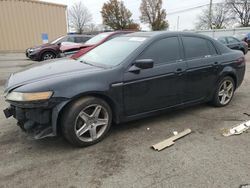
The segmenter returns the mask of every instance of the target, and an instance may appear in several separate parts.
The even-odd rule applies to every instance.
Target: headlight
[[[52,96],[53,92],[49,91],[47,92],[41,92],[29,93],[13,92],[9,93],[6,97],[6,100],[13,101],[33,101],[42,100],[46,100],[48,99]]]
[[[33,48],[29,49],[29,52],[33,52],[38,50],[42,48],[40,47],[36,48]]]

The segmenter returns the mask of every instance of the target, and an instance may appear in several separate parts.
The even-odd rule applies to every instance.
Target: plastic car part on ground
[[[228,137],[226,136],[237,135],[241,134],[250,128],[250,121],[246,121],[246,122],[240,124],[232,128],[226,129],[227,128],[223,129],[222,130],[222,135]]]
[[[170,146],[174,145],[174,141],[179,139],[191,133],[191,129],[187,129],[182,132],[178,133],[175,130],[174,136],[171,137],[165,140],[154,145],[152,145],[152,148],[155,150],[160,151],[166,148],[166,147],[170,147]]]

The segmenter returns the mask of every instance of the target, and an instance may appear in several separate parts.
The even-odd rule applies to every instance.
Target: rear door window
[[[222,37],[224,38],[220,38],[217,40],[223,44],[227,44],[226,38]]]
[[[232,37],[228,37],[227,39],[229,44],[235,43],[239,43],[240,41],[237,39]]]
[[[161,64],[173,62],[177,62],[176,61],[181,59],[180,46],[179,42],[178,37],[170,37],[168,38],[162,39],[155,42],[148,47],[143,53],[140,57],[140,59],[153,59],[155,64]]]
[[[211,41],[209,41],[209,40],[197,37],[182,37],[182,39],[184,47],[185,55],[187,59],[201,58],[204,57],[214,55],[218,54],[217,53],[215,48]]]

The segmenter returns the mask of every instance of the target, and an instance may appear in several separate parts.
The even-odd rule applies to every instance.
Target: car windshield
[[[110,35],[110,33],[103,33],[99,34],[94,37],[90,39],[86,42],[84,43],[87,45],[94,45],[100,42],[104,39]]]
[[[64,38],[64,36],[60,37],[50,42],[50,44],[57,44],[60,40]]]
[[[145,37],[117,37],[117,38],[110,40],[95,48],[86,54],[82,56],[78,59],[79,61],[95,65],[102,65],[108,67],[110,67],[115,66],[119,64],[143,43],[146,39]]]

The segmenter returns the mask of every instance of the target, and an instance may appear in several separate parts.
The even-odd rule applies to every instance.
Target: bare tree
[[[86,25],[92,20],[92,16],[89,11],[84,5],[81,1],[75,3],[69,8],[68,13],[69,24],[71,28],[75,29],[78,33],[83,33],[84,30]]]
[[[214,4],[212,7],[211,16],[210,18],[210,9],[209,7],[203,10],[201,15],[199,15],[198,20],[198,21],[196,24],[196,28],[199,29],[220,29],[225,28],[231,23],[232,23],[234,18],[226,5],[227,4]],[[210,20],[211,17],[211,21]]]
[[[145,23],[149,24],[152,30],[163,30],[168,28],[169,26],[169,25],[166,19],[166,10],[162,8],[162,0],[142,0],[140,7],[141,14],[140,19],[143,23]]]
[[[227,4],[229,5],[230,9],[235,15],[236,19],[238,20],[242,27],[249,27],[250,25],[250,1],[248,0],[227,0]]]

